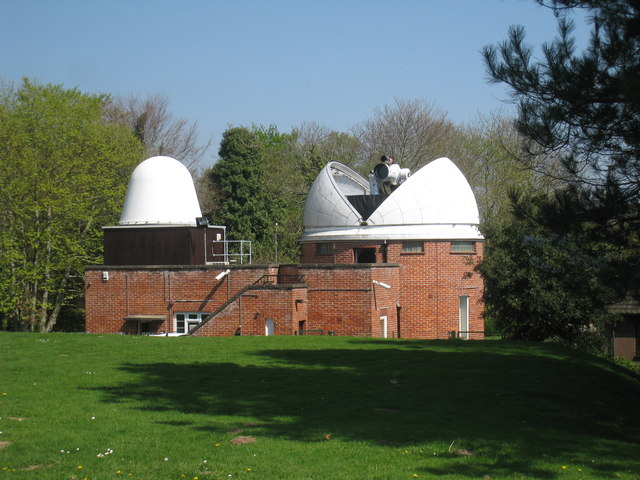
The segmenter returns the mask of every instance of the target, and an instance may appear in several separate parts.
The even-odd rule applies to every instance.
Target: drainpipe
[[[125,314],[128,318],[129,314],[129,298],[128,281],[129,279],[128,274],[125,274]]]

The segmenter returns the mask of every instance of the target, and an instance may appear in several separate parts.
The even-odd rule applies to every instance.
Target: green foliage
[[[579,238],[568,235],[559,235],[543,227],[534,220],[548,201],[545,195],[520,197],[512,201],[519,209],[511,222],[496,221],[483,223],[482,230],[486,238],[485,256],[478,268],[485,280],[485,300],[487,313],[494,321],[497,328],[508,338],[535,340],[561,339],[571,344],[578,345],[588,337],[593,338],[593,330],[602,331],[606,323],[612,319],[607,313],[606,307],[620,296],[621,292],[615,289],[615,285],[602,281],[613,273],[610,264],[593,252]]]
[[[330,161],[340,162],[364,173],[370,171],[371,165],[365,165],[359,169],[363,146],[358,139],[344,132],[333,131],[312,123],[303,125],[294,131],[298,140],[296,148],[299,155],[299,168],[306,186],[310,186],[322,168]]]
[[[19,90],[4,91],[0,107],[0,155],[3,167],[0,172],[0,308],[5,328],[50,331],[55,325],[62,306],[83,295],[82,274],[84,265],[101,260],[101,226],[114,223],[123,199],[127,180],[134,165],[140,160],[141,147],[128,129],[104,123],[103,113],[106,97],[98,95],[86,95],[76,90],[66,90],[59,86],[36,84],[25,79]]]
[[[640,140],[640,58],[638,54],[640,46],[640,10],[635,0],[555,0],[550,2],[559,16],[559,37],[543,46],[544,57],[538,60],[531,47],[524,43],[524,28],[512,27],[509,32],[509,39],[496,47],[486,47],[483,52],[488,71],[494,81],[506,83],[510,87],[519,111],[517,126],[520,132],[532,139],[540,150],[558,152],[570,180],[584,182],[590,185],[603,185],[612,181],[633,189],[639,176]],[[593,27],[589,47],[581,54],[577,54],[572,34],[573,24],[564,18],[563,12],[571,8],[588,9]]]
[[[227,226],[230,239],[252,241],[254,252],[254,262],[275,262],[276,235],[278,240],[279,261],[297,261],[298,253],[296,241],[301,229],[302,209],[304,205],[303,183],[295,150],[296,134],[280,134],[275,127],[265,128],[255,126],[251,129],[241,127],[228,130],[224,133],[219,152],[219,160],[205,175],[208,181],[208,212],[213,222]]]
[[[640,364],[636,362],[629,360],[625,358],[616,356],[612,359],[614,363],[628,370],[640,380]]]
[[[538,167],[540,155],[554,156],[558,161],[539,170],[555,179],[554,195],[538,198],[513,225],[487,231],[487,300],[495,315],[524,315],[498,320],[508,325],[513,336],[541,339],[556,335],[570,341],[575,337],[577,325],[602,327],[604,305],[621,299],[626,292],[638,295],[640,275],[640,130],[640,10],[635,0],[539,0],[550,5],[558,16],[559,36],[543,46],[541,59],[526,43],[523,27],[511,27],[508,41],[483,49],[485,63],[493,81],[508,84],[519,112],[516,126],[519,132],[530,140],[527,160],[532,168]],[[572,8],[588,9],[593,28],[588,48],[578,55],[572,36],[573,26],[563,15]],[[557,319],[546,317],[556,308]],[[505,278],[498,278],[501,267]],[[523,323],[531,328],[516,327]]]
[[[511,217],[511,208],[509,193],[513,191],[528,193],[547,191],[552,183],[551,179],[536,174],[535,169],[525,163],[522,158],[526,156],[526,139],[515,130],[512,119],[497,115],[479,117],[476,122],[467,126],[464,130],[458,133],[458,142],[455,155],[457,165],[465,175],[475,194],[479,209],[481,222],[508,222]],[[541,158],[539,162],[549,162],[549,158]]]
[[[640,464],[637,452],[640,439],[639,379],[611,362],[551,344],[500,341],[464,342],[297,336],[279,337],[180,338],[103,335],[5,333],[0,333],[0,357],[3,379],[0,391],[0,440],[11,443],[0,450],[0,478],[45,480],[81,478],[186,479],[414,479],[554,479],[579,480],[599,478],[636,479]],[[238,446],[230,443],[237,436],[252,436],[257,442]]]

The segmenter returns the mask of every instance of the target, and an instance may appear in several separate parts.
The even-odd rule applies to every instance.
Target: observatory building
[[[136,167],[131,176],[123,208],[118,226],[104,227],[104,262],[109,265],[198,265],[222,259],[225,234],[225,227],[212,227],[203,219],[191,174],[185,166],[174,159],[164,156],[155,156],[144,161]]]
[[[447,158],[436,159],[413,174],[388,161],[378,165],[366,179],[338,161],[326,164],[310,188],[304,211],[300,263],[260,265],[251,263],[250,248],[244,243],[227,242],[225,226],[210,226],[201,213],[191,177],[184,165],[169,157],[154,157],[141,163],[133,172],[118,226],[104,227],[105,264],[85,267],[86,332],[209,336],[323,334],[380,337],[427,338],[483,338],[482,278],[473,269],[482,255],[483,240],[478,230],[479,216],[474,194],[461,171]]]

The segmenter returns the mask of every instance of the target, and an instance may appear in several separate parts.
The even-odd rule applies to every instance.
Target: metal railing
[[[253,283],[256,285],[280,285],[301,284],[305,282],[305,275],[291,275],[269,274],[265,274]]]
[[[212,258],[221,257],[220,249],[215,247],[221,245],[223,248],[222,258],[223,256],[223,262],[207,262],[214,264],[218,263],[229,264],[238,264],[243,265],[252,263],[252,246],[251,241],[245,240],[222,240],[218,241],[212,241],[211,252]]]
[[[324,334],[324,330],[320,329],[310,329],[308,330],[299,330],[294,333],[297,335],[316,335],[323,336]]]
[[[471,334],[480,334],[484,335],[486,331],[450,331],[450,338],[453,339],[469,339],[471,338]]]

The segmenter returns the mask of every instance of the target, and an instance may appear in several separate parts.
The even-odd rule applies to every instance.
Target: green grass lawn
[[[336,337],[163,338],[72,334],[0,334],[0,478],[33,479],[297,479],[586,479],[591,478],[640,479],[640,380],[614,364],[553,345],[494,341],[477,342],[388,340]],[[256,442],[236,445],[230,442],[237,437],[252,437]]]

